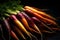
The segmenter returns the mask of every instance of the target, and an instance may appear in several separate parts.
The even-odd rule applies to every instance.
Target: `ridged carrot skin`
[[[27,14],[31,14],[44,22],[47,23],[55,25],[57,25],[55,21],[51,20],[52,19],[45,18],[37,13],[32,11],[33,10],[27,9],[24,10],[30,13]]]
[[[24,32],[26,34],[31,38],[30,34],[29,33],[25,28],[21,22],[17,19],[15,15],[11,15],[11,17],[10,17],[20,30]]]
[[[22,32],[15,26],[14,25],[14,30],[25,40],[26,40],[26,39]]]
[[[21,21],[27,30],[28,30],[33,33],[33,32],[38,33],[38,32],[31,28],[31,26],[30,28],[26,19],[23,15],[22,13],[18,13],[17,16],[20,21],[21,19]]]
[[[53,31],[53,30],[41,21],[37,18],[36,17],[32,17],[33,20],[37,22],[44,27],[39,27],[41,28],[45,27],[52,31]]]
[[[40,15],[49,19],[56,20],[55,18],[45,13],[46,12],[39,11],[33,7],[27,6],[23,7],[26,9],[28,9],[34,12],[39,14]]]
[[[15,33],[11,30],[10,34],[15,40],[19,40]]]
[[[22,12],[21,12],[27,20],[29,25],[29,26],[33,28],[41,34],[42,34],[39,29],[32,20],[26,13]]]

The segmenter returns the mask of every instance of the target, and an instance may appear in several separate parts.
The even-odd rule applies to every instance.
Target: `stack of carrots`
[[[57,20],[55,18],[44,12],[38,10],[33,7],[27,6],[23,7],[25,8],[21,8],[23,9],[22,13],[20,10],[17,10],[14,12],[9,9],[8,11],[10,11],[7,13],[13,13],[11,14],[6,14],[9,16],[7,17],[2,17],[2,21],[0,21],[0,31],[2,34],[0,37],[1,40],[3,39],[6,40],[34,40],[32,39],[37,40],[43,40],[43,33],[51,34],[56,32],[54,31],[60,31],[60,28],[59,28],[57,23],[55,21]],[[48,26],[48,24],[49,24],[49,25]],[[38,39],[38,37],[39,37],[39,38]]]

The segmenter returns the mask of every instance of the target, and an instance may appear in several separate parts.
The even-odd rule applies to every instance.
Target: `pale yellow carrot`
[[[17,19],[15,15],[11,15],[11,18],[15,24],[16,24],[18,28],[26,34],[31,38],[30,34],[29,33],[25,28],[21,22]]]

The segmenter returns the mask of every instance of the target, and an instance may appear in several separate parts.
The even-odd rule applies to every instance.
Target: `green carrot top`
[[[0,4],[0,20],[3,16],[4,17],[8,16],[12,14],[17,14],[19,11],[23,11],[23,5],[19,4],[22,2],[19,0],[9,0],[9,1],[2,4]]]

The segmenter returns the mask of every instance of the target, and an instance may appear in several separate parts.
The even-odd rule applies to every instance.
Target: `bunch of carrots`
[[[55,33],[56,31],[60,31],[60,28],[58,27],[58,23],[56,23],[56,19],[55,18],[44,12],[40,11],[34,7],[26,6],[24,8],[18,5],[17,5],[18,8],[14,9],[14,11],[10,9],[9,9],[9,7],[8,8],[6,8],[7,10],[6,10],[6,13],[5,10],[3,11],[4,14],[3,15],[0,13],[1,14],[1,18],[0,18],[0,40],[12,40],[13,39],[13,40],[43,40],[43,33],[48,33],[48,34]],[[20,7],[23,11],[20,11],[20,9],[19,8]],[[48,24],[50,24],[48,25]],[[14,5],[15,6],[15,5]],[[19,7],[18,6],[19,6]],[[14,7],[13,7],[14,8]],[[5,12],[5,13],[4,13]],[[39,38],[38,38],[39,37]]]

